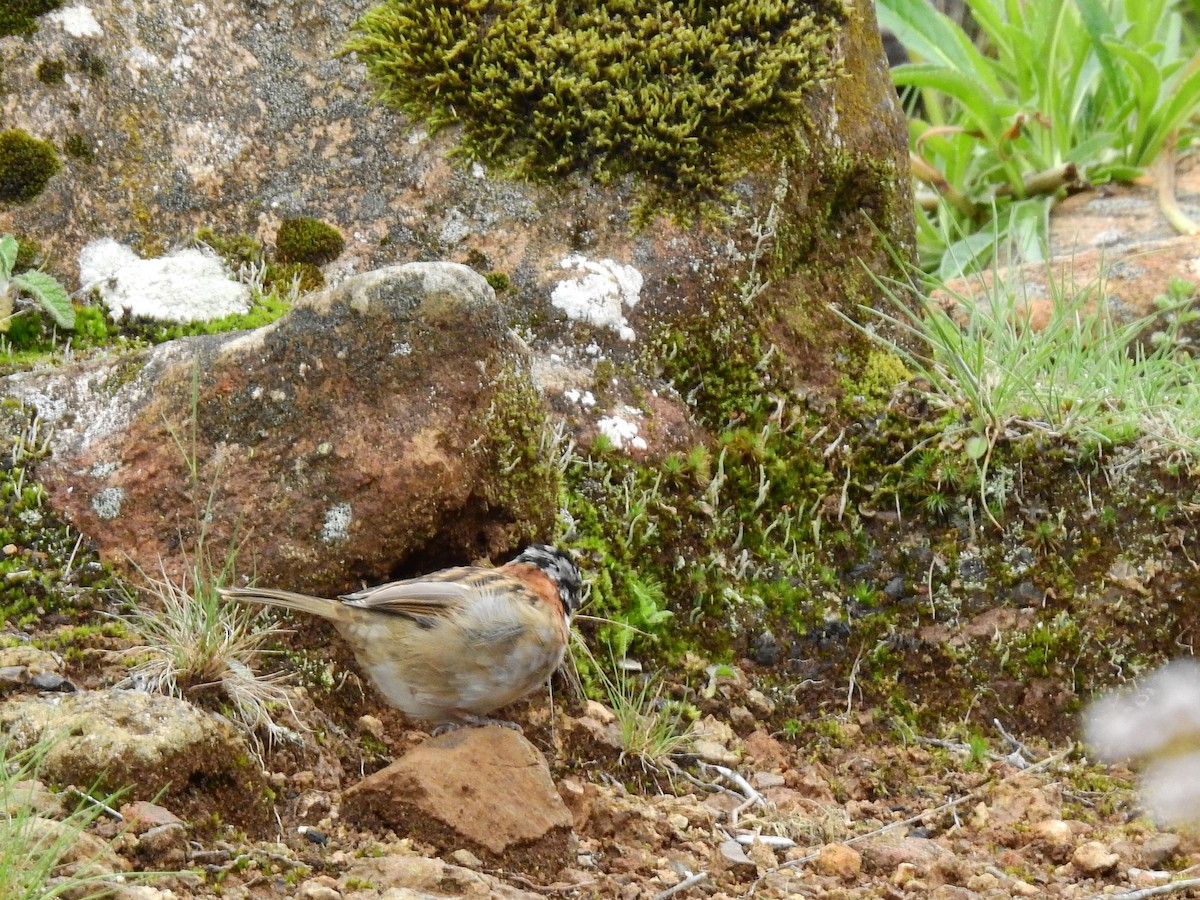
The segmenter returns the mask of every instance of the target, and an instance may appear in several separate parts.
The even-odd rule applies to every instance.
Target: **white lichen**
[[[185,248],[155,259],[142,259],[131,249],[110,238],[90,242],[82,249],[79,259],[80,281],[84,290],[95,289],[115,321],[127,314],[172,322],[207,321],[250,310],[250,292],[248,287],[232,279],[222,262],[214,255],[196,248]]]
[[[648,446],[644,438],[639,436],[639,425],[632,419],[640,415],[639,411],[631,407],[624,407],[622,411],[625,415],[614,415],[603,417],[597,421],[597,429],[618,449],[624,449],[626,445],[637,450],[646,450]]]
[[[91,506],[96,515],[102,520],[108,521],[116,518],[120,514],[125,494],[122,488],[113,486],[102,490],[91,498]]]
[[[349,538],[349,528],[353,518],[352,507],[347,503],[340,503],[329,508],[326,512],[323,526],[321,531],[320,538],[325,543],[338,543]]]
[[[49,14],[47,19],[60,25],[67,34],[76,38],[91,38],[103,36],[103,30],[91,9],[85,5],[79,4],[68,7],[64,7]]]
[[[625,309],[634,307],[639,301],[644,278],[635,267],[621,264],[611,259],[591,260],[579,254],[571,254],[560,261],[560,267],[580,274],[560,280],[551,293],[551,304],[565,313],[571,319],[615,330],[623,340],[633,341],[637,336],[625,317]]]

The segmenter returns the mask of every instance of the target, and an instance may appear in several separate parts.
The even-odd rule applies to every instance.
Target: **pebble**
[[[736,869],[747,869],[756,871],[757,867],[753,860],[748,856],[742,845],[735,840],[727,840],[721,842],[718,849],[721,859],[728,867]]]
[[[1071,858],[1072,865],[1082,874],[1092,876],[1103,874],[1115,869],[1119,861],[1119,856],[1102,843],[1097,841],[1089,841],[1077,847]]]
[[[862,872],[862,858],[860,853],[853,848],[844,844],[828,844],[822,847],[813,864],[814,869],[820,874],[839,878],[844,881],[849,881],[855,878]]]

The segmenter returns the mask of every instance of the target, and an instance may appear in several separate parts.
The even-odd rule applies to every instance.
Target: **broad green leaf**
[[[965,444],[965,452],[970,460],[977,461],[983,458],[986,454],[989,448],[989,443],[986,437],[977,435],[968,439]]]
[[[930,64],[906,64],[893,70],[893,80],[897,85],[936,89],[958,101],[972,115],[973,121],[958,123],[968,127],[979,128],[991,141],[997,139],[1002,130],[1001,113],[997,106],[997,98],[983,82],[969,74]]]
[[[925,0],[881,0],[877,8],[880,26],[892,31],[910,52],[929,63],[973,76],[985,82],[994,95],[1000,95],[1000,86],[992,72],[992,63],[983,56],[962,29]]]
[[[54,278],[42,272],[36,271],[28,271],[12,278],[12,285],[28,294],[48,312],[59,327],[70,329],[74,328],[75,320],[75,312],[65,288]]]
[[[18,243],[14,236],[10,235],[4,235],[0,240],[0,279],[6,280],[12,273],[15,264],[18,251]]]

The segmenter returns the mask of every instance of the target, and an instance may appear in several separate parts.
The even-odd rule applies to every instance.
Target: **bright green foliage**
[[[1200,369],[1184,330],[1200,316],[1194,309],[1196,286],[1177,280],[1152,314],[1130,322],[1115,321],[1107,305],[1102,283],[1068,289],[1052,277],[1049,320],[1040,328],[1030,327],[1030,305],[1022,294],[997,278],[986,297],[955,296],[964,325],[931,300],[915,311],[908,303],[907,285],[891,293],[892,311],[863,308],[864,312],[889,325],[889,333],[903,335],[903,345],[880,338],[930,387],[930,401],[951,413],[942,440],[960,444],[968,460],[978,467],[980,494],[986,491],[988,468],[998,444],[1037,438],[1066,443],[1087,457],[1119,445],[1133,446],[1152,459],[1180,455],[1200,460],[1200,399],[1193,387],[1200,379]],[[923,485],[928,511],[939,512],[932,500],[944,485],[963,482],[922,454],[910,474]]]
[[[44,811],[35,790],[46,757],[54,748],[55,737],[46,737],[28,749],[17,749],[6,735],[0,742],[0,807],[6,812],[0,820],[0,895],[10,900],[46,900],[57,897],[94,898],[110,896],[121,888],[103,858],[110,850],[83,851],[82,837],[104,808],[102,804],[84,802],[59,821],[59,829],[47,829]],[[134,873],[119,877],[140,880],[152,877],[149,873]],[[104,803],[117,805],[116,794],[104,798]]]
[[[318,266],[336,258],[344,248],[344,239],[334,226],[310,217],[300,217],[285,220],[281,225],[276,238],[276,254],[280,262],[307,263]]]
[[[54,278],[40,271],[29,271],[14,275],[13,271],[18,255],[18,243],[12,235],[5,235],[0,240],[0,316],[7,318],[12,316],[12,304],[11,291],[20,291],[29,295],[46,310],[60,327],[69,329],[75,326],[75,312],[65,288]]]
[[[842,10],[837,2],[793,0],[576,0],[469,0],[453,3],[388,0],[362,17],[345,49],[359,53],[383,101],[436,127],[461,122],[464,153],[531,178],[546,178],[584,169],[601,181],[631,173],[678,196],[717,192],[729,174],[719,161],[731,142],[791,113],[807,89],[840,73],[831,46]]]
[[[20,129],[10,129],[0,133],[0,202],[27,202],[40,194],[52,176],[57,173],[61,165],[57,155],[50,143],[37,139]]]
[[[5,0],[0,5],[0,36],[16,34],[20,35],[33,33],[37,28],[35,18],[61,6],[61,0]]]
[[[960,28],[925,0],[880,0],[880,24],[894,31],[918,61],[893,70],[896,85],[919,88],[925,118],[911,121],[910,138],[919,176],[937,192],[936,212],[920,217],[919,229],[927,264],[948,278],[974,262],[985,262],[995,250],[994,232],[1005,235],[1027,259],[1038,259],[1048,208],[1069,184],[1068,163],[1077,167],[1076,184],[1133,178],[1165,151],[1195,133],[1194,113],[1200,104],[1200,44],[1180,0],[1049,0],[1023,3],[1012,0],[966,0],[981,33],[982,51]]]

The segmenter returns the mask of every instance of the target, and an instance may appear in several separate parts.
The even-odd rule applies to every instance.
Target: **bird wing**
[[[468,586],[457,582],[425,579],[414,579],[386,584],[341,596],[341,601],[347,605],[380,612],[428,618],[443,617],[461,613],[469,600],[471,592]]]

